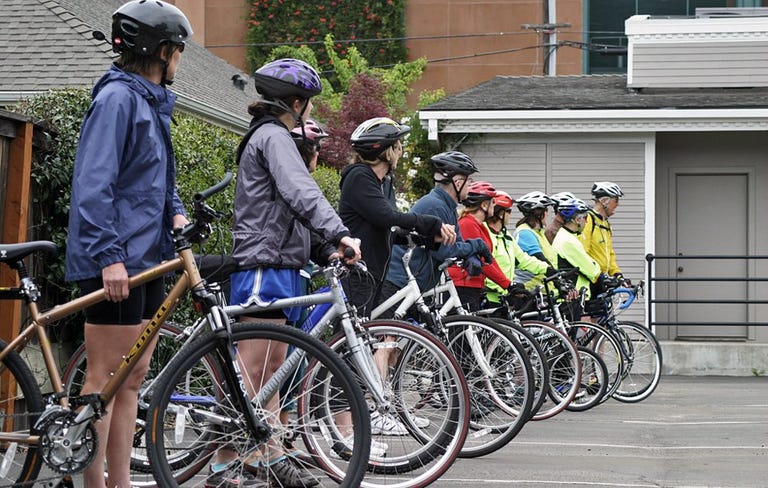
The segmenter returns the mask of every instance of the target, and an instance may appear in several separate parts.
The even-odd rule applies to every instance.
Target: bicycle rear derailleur
[[[81,424],[74,423],[77,413],[59,406],[50,406],[42,413],[35,425],[35,429],[39,435],[39,448],[43,460],[52,470],[62,474],[74,474],[82,471],[93,461],[97,450],[97,435],[94,427],[90,419]]]

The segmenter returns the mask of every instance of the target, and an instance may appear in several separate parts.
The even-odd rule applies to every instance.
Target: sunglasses
[[[186,45],[184,41],[179,42],[181,43],[176,43],[177,48],[180,53],[183,53],[185,49],[185,45]]]

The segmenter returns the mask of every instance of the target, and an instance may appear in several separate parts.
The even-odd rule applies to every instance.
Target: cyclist
[[[310,65],[295,59],[282,59],[266,63],[254,73],[255,86],[263,98],[248,108],[253,118],[249,129],[238,149],[238,169],[233,222],[233,255],[241,270],[232,275],[231,303],[244,305],[265,304],[277,299],[297,296],[302,292],[300,270],[309,260],[313,233],[322,241],[331,243],[340,255],[349,247],[355,254],[348,262],[353,263],[360,259],[359,247],[312,178],[290,134],[291,130],[298,126],[306,136],[306,121],[310,116],[312,108],[311,98],[321,92],[322,88],[318,74]],[[260,458],[245,460],[245,468],[262,479],[268,476],[281,486],[288,487],[314,486],[317,480],[285,456],[282,446],[271,444]],[[286,349],[272,346],[268,341],[249,341],[239,344],[239,351],[254,388],[259,389],[286,357]],[[298,319],[301,308],[267,311],[243,317],[245,321],[267,321],[281,324]],[[220,455],[213,467],[214,471],[225,469],[235,456],[232,452],[230,460]],[[261,366],[266,356],[274,368],[264,372]],[[279,398],[274,398],[266,408],[277,412]]]
[[[308,119],[304,125],[303,128],[299,126],[295,127],[291,130],[291,135],[310,173],[314,172],[317,166],[320,147],[322,140],[330,136],[321,126],[312,119]]]
[[[522,251],[515,240],[508,233],[507,228],[510,218],[514,202],[510,195],[503,191],[497,190],[494,200],[494,213],[488,217],[485,223],[494,242],[493,249],[493,258],[505,275],[509,277],[514,277],[516,267],[526,270],[536,275],[542,274],[551,275],[555,270],[546,263]],[[502,287],[490,279],[485,279],[486,295],[489,306],[498,306],[501,302],[501,294],[510,293],[513,297],[519,296],[526,288],[517,282],[510,287]]]
[[[563,202],[576,198],[571,192],[564,191],[566,192],[561,192],[551,195],[550,198],[555,202],[553,208],[555,214],[553,218],[546,227],[545,232],[545,236],[551,245],[557,232],[562,226],[564,222],[563,218],[558,212],[558,206]]]
[[[159,1],[149,2],[133,1],[120,6],[112,16],[112,45],[119,58],[94,85],[92,102],[83,121],[74,165],[66,255],[66,280],[78,282],[81,296],[103,288],[107,301],[85,309],[85,343],[88,359],[83,395],[101,391],[123,359],[124,345],[135,342],[164,298],[164,287],[162,277],[130,291],[128,277],[172,257],[174,253],[171,231],[188,223],[183,206],[175,189],[175,163],[170,134],[170,120],[176,97],[166,86],[175,79],[187,38],[193,34],[187,17],[175,6]],[[105,461],[107,466],[106,486],[130,487],[130,456],[135,430],[138,390],[148,369],[153,344],[137,364],[110,404],[106,405],[101,420],[95,424],[98,436],[98,450],[92,463],[85,470],[83,480],[85,488],[105,488]]]
[[[458,221],[461,234],[464,238],[480,238],[493,253],[494,250],[493,242],[488,228],[485,224],[488,219],[494,212],[494,199],[498,194],[494,187],[486,181],[477,181],[470,184],[468,196],[463,202],[464,209]],[[499,263],[495,259],[492,264],[483,267],[478,262],[476,267],[481,273],[474,274],[471,263],[468,267],[451,266],[448,270],[462,302],[470,310],[479,310],[485,298],[485,284],[486,278],[500,288],[511,291],[512,283],[511,279],[512,275],[508,275],[499,267]],[[477,258],[469,257],[470,261]]]
[[[607,181],[600,181],[593,184],[591,191],[595,204],[593,209],[588,213],[586,222],[580,239],[587,253],[598,262],[602,271],[610,276],[621,274],[621,270],[616,261],[616,255],[613,245],[612,228],[608,220],[615,212],[619,204],[619,199],[624,196],[622,189],[617,184]]]
[[[349,301],[365,316],[377,303],[376,296],[384,277],[391,252],[391,227],[395,226],[416,231],[420,234],[452,243],[455,238],[455,230],[435,216],[399,212],[396,207],[393,174],[403,151],[401,140],[411,129],[383,116],[363,121],[351,135],[351,144],[356,154],[355,163],[348,166],[341,172],[339,211],[340,217],[353,234],[361,239],[361,250],[372,279],[355,269],[343,283]]]
[[[544,227],[547,219],[548,209],[556,202],[540,191],[533,191],[524,195],[517,200],[517,207],[524,216],[518,221],[514,236],[520,248],[527,254],[547,263],[551,267],[556,268],[557,263],[556,254],[549,242],[544,235]],[[529,270],[518,268],[515,273],[515,281],[522,283],[530,290],[543,282],[544,273],[536,274]]]
[[[557,233],[552,245],[558,256],[558,269],[565,270],[578,267],[579,271],[574,283],[576,290],[586,289],[586,297],[589,298],[591,286],[602,281],[602,275],[599,264],[590,256],[586,252],[578,236],[584,229],[586,217],[589,208],[583,200],[574,198],[559,204],[558,211],[564,221],[563,227]],[[570,318],[579,318],[581,314],[580,306],[578,301],[572,301],[570,305]]]
[[[438,268],[445,259],[453,257],[467,258],[471,256],[480,257],[487,263],[492,262],[492,256],[487,246],[482,239],[463,239],[458,224],[457,212],[458,202],[466,199],[471,181],[470,175],[479,171],[472,160],[465,154],[458,151],[449,151],[433,155],[430,160],[434,174],[435,188],[416,202],[409,213],[436,216],[444,223],[450,224],[456,228],[456,241],[452,244],[439,244],[436,249],[427,250],[419,248],[413,252],[410,266],[421,290],[429,290],[439,282]],[[405,246],[395,245],[381,293],[382,301],[396,293],[407,284],[407,276],[402,258],[406,251]]]

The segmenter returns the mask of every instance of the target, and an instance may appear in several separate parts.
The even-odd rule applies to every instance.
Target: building
[[[516,196],[531,190],[570,191],[585,199],[594,180],[610,180],[619,183],[627,194],[614,218],[615,242],[624,273],[633,279],[647,277],[646,255],[663,256],[652,260],[653,277],[670,281],[654,281],[653,298],[660,300],[647,310],[636,308],[624,318],[650,322],[664,343],[666,372],[752,375],[752,368],[765,369],[768,359],[768,310],[759,298],[765,296],[768,261],[761,259],[748,259],[743,256],[768,256],[768,214],[764,203],[768,196],[768,76],[768,17],[720,18],[654,18],[636,15],[625,22],[629,42],[628,75],[533,77],[500,76],[427,107],[419,113],[433,140],[455,146],[471,155],[481,168],[481,177]],[[713,259],[725,255],[743,258]],[[696,260],[685,256],[711,256]]]

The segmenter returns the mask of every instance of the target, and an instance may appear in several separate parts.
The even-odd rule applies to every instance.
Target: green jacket
[[[508,234],[504,232],[495,233],[489,226],[489,232],[494,242],[493,255],[494,259],[505,274],[511,279],[515,276],[516,264],[522,269],[529,271],[535,275],[543,274],[547,268],[547,264],[540,260],[527,254],[520,248],[515,240]],[[500,294],[506,292],[500,286],[490,280],[486,279],[485,286],[487,290],[487,299],[492,302],[496,303],[500,303]]]
[[[601,273],[600,265],[591,257],[587,254],[582,244],[577,235],[563,226],[556,235],[552,245],[558,256],[558,270],[566,270],[577,266],[580,270],[575,284],[577,290],[586,287],[587,291],[587,298],[590,298],[590,284],[596,282]]]

